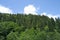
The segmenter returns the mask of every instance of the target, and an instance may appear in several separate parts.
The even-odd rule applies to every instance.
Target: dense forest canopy
[[[34,15],[28,14],[30,15],[18,14],[10,14],[4,13],[0,13],[0,40],[60,40],[60,18],[56,18],[55,21],[53,18],[49,18],[48,16],[41,15],[43,16],[39,15]]]

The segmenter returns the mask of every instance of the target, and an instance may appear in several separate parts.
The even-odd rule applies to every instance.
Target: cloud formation
[[[12,13],[12,10],[4,6],[0,5],[0,13]]]
[[[33,5],[27,5],[29,6],[25,6],[24,10],[24,14],[26,14],[29,15],[27,14],[37,15],[37,8]]]
[[[27,5],[29,6],[25,6],[24,9],[24,14],[28,14],[26,15],[30,14],[34,15],[38,15],[37,11],[41,8],[37,8],[33,5]],[[53,17],[51,18],[55,18],[54,19],[59,17],[59,15],[55,15],[49,14],[45,12],[41,13],[40,14],[40,15],[44,15],[49,17],[49,18]]]
[[[40,14],[43,15],[50,17],[49,18],[53,17],[51,18],[55,18],[54,19],[59,17],[59,15],[56,15],[48,14],[44,12]]]

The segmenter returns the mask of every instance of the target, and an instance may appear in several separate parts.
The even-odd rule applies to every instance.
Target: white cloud
[[[48,14],[44,12],[40,14],[43,15],[50,17],[49,18],[53,17],[51,18],[55,18],[54,19],[59,17],[59,15],[56,15]]]
[[[33,5],[27,5],[29,6],[25,6],[24,10],[24,14],[26,14],[29,15],[27,14],[37,15],[37,11],[38,9]]]
[[[12,10],[4,6],[0,5],[0,13],[12,13]]]

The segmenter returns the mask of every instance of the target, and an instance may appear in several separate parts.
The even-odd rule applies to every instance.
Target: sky
[[[14,14],[18,13],[23,14],[27,14],[40,15],[46,15],[50,17],[51,19],[51,17],[55,18],[56,17],[60,17],[60,0],[0,0],[0,12],[3,13],[16,13]]]

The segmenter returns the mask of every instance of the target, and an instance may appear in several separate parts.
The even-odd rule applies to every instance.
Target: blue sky
[[[36,11],[36,13],[41,14],[41,13],[45,13],[55,15],[59,15],[60,13],[60,0],[0,0],[0,5],[5,6],[3,7],[9,8],[15,13],[24,13],[24,8],[29,5],[33,5],[37,10],[38,7],[38,11]]]

